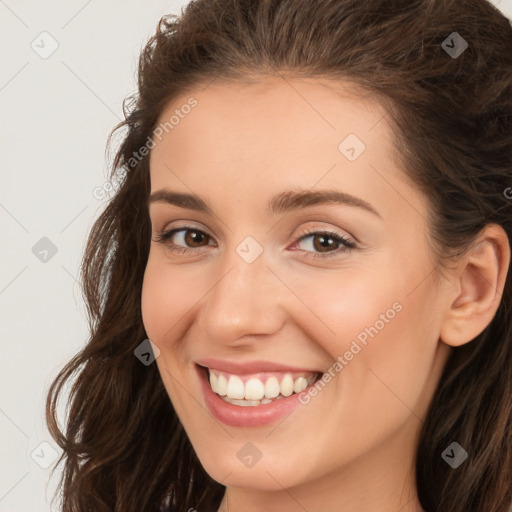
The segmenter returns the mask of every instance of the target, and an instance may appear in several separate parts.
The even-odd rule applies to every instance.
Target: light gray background
[[[94,191],[108,180],[105,145],[108,133],[122,117],[122,100],[136,89],[135,74],[139,52],[153,32],[160,17],[168,13],[179,14],[187,0],[108,0],[70,1],[0,0],[0,111],[2,118],[0,126],[0,217],[1,239],[0,292],[1,324],[0,399],[0,512],[48,511],[59,472],[49,481],[50,471],[39,466],[52,462],[55,453],[61,452],[47,432],[44,420],[44,401],[49,385],[60,369],[83,345],[88,335],[85,310],[78,281],[79,265],[88,232],[105,204],[94,196]],[[31,249],[44,236],[58,248],[56,254],[43,263]],[[512,19],[512,0],[494,0],[494,4]],[[55,40],[59,46],[51,56],[45,58]]]

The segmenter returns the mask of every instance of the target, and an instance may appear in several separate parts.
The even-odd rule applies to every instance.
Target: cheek
[[[186,366],[182,364],[185,357],[186,344],[179,344],[180,340],[188,326],[187,315],[191,310],[191,306],[198,301],[199,291],[191,285],[192,277],[183,278],[184,272],[178,268],[174,270],[158,255],[150,254],[144,276],[141,297],[141,310],[144,327],[148,338],[160,348],[160,354],[156,361],[164,385],[175,410],[184,425],[188,425],[187,418],[199,413],[195,410],[185,413],[195,403],[183,394],[183,387],[179,384],[186,377],[185,373]]]
[[[367,268],[365,272],[353,270],[338,273],[335,279],[328,276],[317,278],[313,287],[310,280],[297,285],[296,292],[307,298],[307,303],[320,321],[315,321],[316,331],[311,327],[308,334],[320,343],[332,359],[331,373],[337,377],[332,381],[336,389],[341,392],[345,400],[351,396],[360,401],[376,407],[388,400],[403,410],[403,405],[397,397],[414,407],[430,377],[430,371],[434,363],[438,341],[438,326],[439,320],[436,308],[435,290],[428,279],[415,289],[411,283],[420,282],[425,273],[418,267],[408,269],[405,265],[395,272],[372,272]],[[378,268],[393,268],[386,265]]]
[[[141,308],[143,323],[148,337],[159,345],[162,340],[162,335],[165,328],[169,329],[169,323],[165,321],[164,311],[174,311],[171,304],[173,295],[168,293],[164,293],[166,286],[166,272],[159,272],[154,264],[150,255],[145,271],[141,296]]]
[[[191,309],[204,293],[203,289],[204,283],[197,275],[186,271],[185,266],[174,268],[167,264],[161,256],[150,253],[144,276],[141,298],[141,307],[143,322],[148,337],[159,345],[169,345],[174,340],[178,340],[180,335],[184,331],[187,324],[187,315],[191,313]]]
[[[401,311],[372,338],[368,343],[367,365],[374,370],[380,379],[398,393],[408,403],[413,404],[431,377],[431,371],[434,366],[439,337],[439,316],[436,311],[435,290],[428,283],[424,283],[413,292],[403,293],[399,296],[395,295],[401,306]]]
[[[353,271],[358,277],[349,278],[349,271],[334,282],[329,279],[318,279],[314,288],[309,281],[308,303],[319,318],[335,332],[326,335],[327,329],[310,334],[332,358],[331,372],[334,377],[325,383],[325,391],[319,391],[318,398],[312,397],[318,415],[331,419],[324,425],[325,435],[315,441],[319,453],[345,453],[347,457],[354,457],[388,437],[410,421],[417,426],[416,416],[421,418],[430,397],[424,391],[432,388],[435,378],[431,371],[434,363],[436,347],[435,314],[424,308],[435,300],[434,290],[426,286],[417,288],[413,294],[407,280],[382,279],[383,273],[371,275]],[[324,460],[325,465],[337,466],[340,456],[330,455]],[[345,439],[352,439],[350,449],[343,445]],[[308,419],[311,429],[315,428],[316,419]]]
[[[310,323],[309,334],[313,340],[321,341],[325,349],[335,359],[350,349],[354,340],[362,347],[369,347],[370,341],[389,328],[389,324],[397,322],[402,312],[403,298],[398,285],[394,287],[384,280],[378,280],[382,273],[366,271],[359,269],[347,269],[334,273],[316,276],[314,280],[301,278],[292,283],[293,288],[297,295],[303,299],[313,314],[308,316],[315,320]]]

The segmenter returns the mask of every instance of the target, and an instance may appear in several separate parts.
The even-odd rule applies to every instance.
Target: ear
[[[471,341],[483,331],[491,322],[500,304],[510,262],[510,246],[508,238],[502,227],[496,224],[488,224],[481,232],[465,256],[457,263],[456,268],[450,269],[450,279],[453,285],[453,292],[448,294],[447,308],[442,321],[440,335],[441,341],[451,346],[459,346]]]

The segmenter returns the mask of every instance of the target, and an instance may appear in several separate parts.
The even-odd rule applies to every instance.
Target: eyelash
[[[304,251],[311,255],[307,257],[326,259],[338,255],[341,253],[347,253],[356,248],[356,244],[338,233],[331,231],[309,230],[299,237],[295,243],[301,242],[304,239],[312,235],[326,235],[337,243],[345,247],[325,253],[317,253],[309,251]],[[168,249],[176,253],[186,253],[186,252],[199,250],[202,248],[190,248],[178,246],[169,243],[169,239],[176,233],[182,231],[194,231],[205,235],[209,238],[209,235],[203,231],[193,227],[187,226],[183,226],[178,228],[174,228],[170,230],[162,232],[156,235],[155,242],[161,243],[167,246]]]

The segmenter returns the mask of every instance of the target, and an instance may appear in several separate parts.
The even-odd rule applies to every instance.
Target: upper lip
[[[297,373],[302,372],[307,373],[309,372],[318,373],[321,371],[315,369],[300,367],[295,367],[274,362],[266,361],[258,361],[238,362],[208,358],[196,360],[196,364],[207,368],[214,369],[228,373],[239,375],[263,372],[293,372]]]

